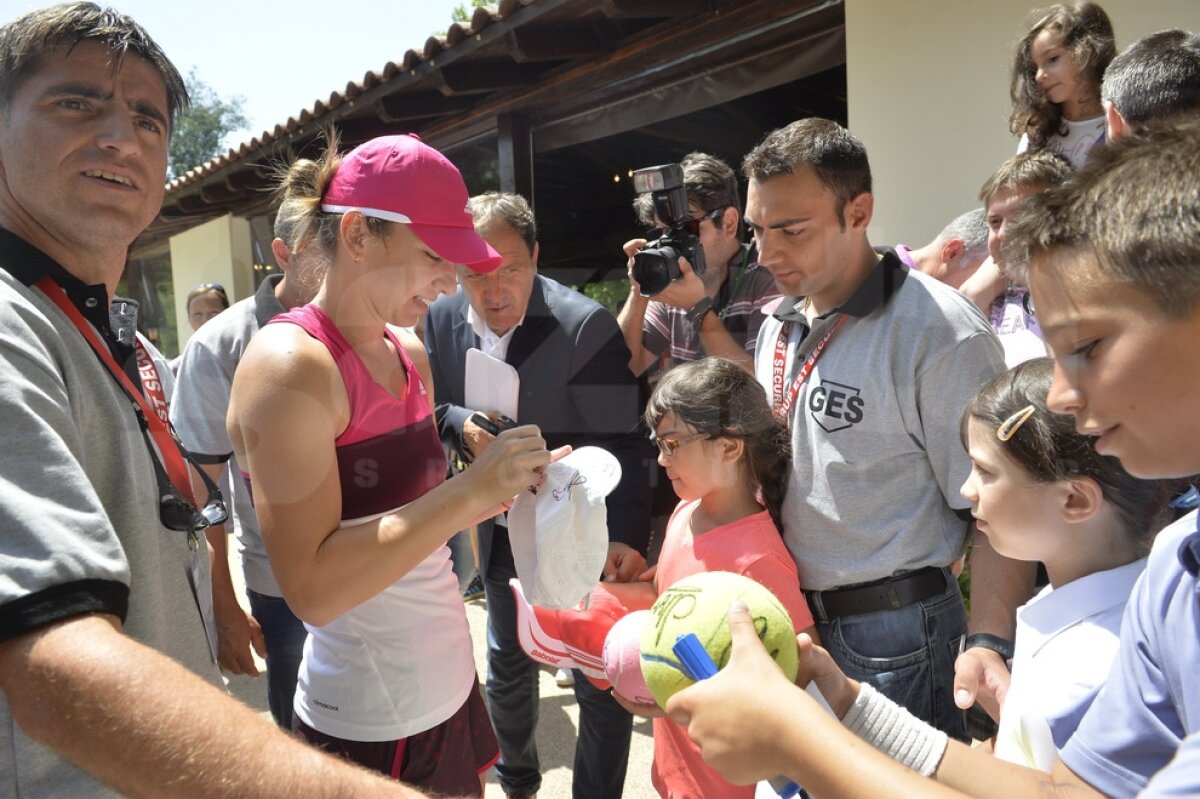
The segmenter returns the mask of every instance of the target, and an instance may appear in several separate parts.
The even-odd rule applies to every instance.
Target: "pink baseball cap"
[[[359,145],[344,157],[329,187],[322,198],[321,211],[328,213],[358,211],[367,216],[404,224],[441,258],[481,273],[493,272],[500,264],[502,258],[476,231],[468,207],[468,192],[458,169],[442,154],[412,134],[377,137]]]

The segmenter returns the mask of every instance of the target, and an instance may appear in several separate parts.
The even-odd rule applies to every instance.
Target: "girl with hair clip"
[[[1053,374],[1053,360],[1041,357],[1024,363],[992,379],[974,398],[962,417],[962,436],[974,467],[961,492],[970,501],[977,526],[997,551],[1011,558],[1044,562],[1051,583],[1018,611],[1011,683],[1002,699],[994,755],[1002,760],[1049,773],[1106,679],[1118,649],[1121,619],[1134,584],[1146,566],[1146,556],[1170,490],[1166,483],[1132,478],[1115,458],[1097,454],[1091,437],[1077,433],[1072,417],[1050,412],[1045,405]],[[814,676],[831,707],[847,727],[909,767],[971,795],[1002,772],[983,771],[979,753],[924,724],[867,687],[843,676],[823,649],[801,643],[802,671]]]
[[[1097,454],[1090,437],[1076,433],[1073,418],[1045,409],[1054,366],[1050,359],[1040,357],[999,376],[978,393],[962,417],[962,436],[974,468],[960,491],[971,503],[976,524],[997,551],[1014,559],[1043,562],[1050,584],[1019,610],[1011,682],[1001,708],[995,753],[1002,759],[1049,771],[1057,759],[1057,750],[1073,732],[1107,675],[1118,646],[1120,621],[1135,580],[1144,569],[1154,528],[1168,495],[1165,484],[1131,477],[1117,459]]]
[[[536,426],[504,431],[464,474],[446,480],[447,462],[436,428],[428,358],[419,340],[396,326],[413,325],[440,294],[454,292],[456,263],[484,273],[496,269],[501,259],[475,232],[462,177],[446,158],[414,137],[400,135],[375,138],[341,157],[334,136],[321,159],[296,161],[282,179],[284,205],[305,210],[297,222],[308,254],[328,264],[324,281],[312,302],[275,317],[251,341],[234,379],[228,421],[237,461],[247,471],[267,556],[285,599],[308,630],[293,707],[293,732],[314,745],[438,794],[481,796],[485,773],[499,753],[479,690],[466,617],[445,543],[452,534],[498,512],[552,460]]]
[[[1105,116],[1099,91],[1103,73],[1116,54],[1113,30],[1107,15],[1099,5],[1085,1],[1055,5],[1038,12],[1038,18],[1018,44],[1013,59],[1010,92],[1012,103],[1010,130],[1021,137],[1018,152],[1050,148],[1064,157],[1077,169],[1082,165],[1092,147],[1105,139]]]
[[[728,672],[675,695],[667,708],[730,777],[745,781],[751,774],[786,773],[824,797],[896,796],[923,797],[1029,795],[1031,782],[1046,783],[1061,769],[1058,754],[1103,686],[1118,649],[1119,630],[1126,602],[1146,563],[1145,557],[1167,495],[1164,483],[1130,477],[1116,458],[1097,455],[1090,437],[1075,432],[1073,418],[1046,410],[1054,363],[1045,357],[1024,363],[986,383],[962,416],[962,435],[974,466],[962,489],[979,527],[998,552],[1013,558],[1044,561],[1051,584],[1019,610],[1011,682],[1001,710],[994,754],[949,738],[872,689],[845,676],[825,650],[800,635],[801,678],[815,681],[841,725],[818,710],[809,698],[764,667],[767,655],[742,631],[737,629]],[[900,770],[873,751],[863,749],[847,730],[908,769]],[[731,623],[739,627],[746,623],[745,613],[731,613]],[[941,783],[917,780],[912,771]]]
[[[788,481],[791,442],[785,427],[773,416],[763,390],[751,374],[728,359],[711,357],[674,367],[659,381],[644,414],[659,450],[659,459],[680,501],[668,523],[661,553],[652,577],[655,596],[689,575],[712,571],[730,571],[752,578],[773,592],[788,611],[797,632],[816,635],[810,610],[801,592],[797,568],[780,534],[780,513]],[[640,715],[655,715],[652,781],[661,796],[673,799],[700,799],[704,797],[754,797],[754,787],[733,786],[703,762],[698,747],[689,740],[685,729],[654,712],[625,700],[621,704]]]

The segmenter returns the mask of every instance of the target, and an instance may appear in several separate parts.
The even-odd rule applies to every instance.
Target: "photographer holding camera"
[[[752,371],[752,356],[763,316],[761,308],[780,294],[770,273],[755,262],[749,246],[741,243],[740,198],[734,171],[720,159],[704,153],[690,153],[678,164],[635,172],[635,185],[645,189],[632,204],[639,218],[659,240],[633,239],[625,244],[631,283],[630,294],[617,319],[631,354],[630,369],[639,376],[667,351],[673,363],[687,362],[709,355],[726,357]],[[682,192],[672,193],[672,178],[681,176]]]

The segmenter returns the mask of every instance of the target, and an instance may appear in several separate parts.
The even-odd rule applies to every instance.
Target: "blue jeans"
[[[538,665],[528,657],[520,647],[517,635],[515,601],[507,581],[516,575],[505,534],[502,530],[495,537],[484,586],[488,612],[488,667],[486,691],[490,715],[501,754],[495,768],[504,792],[537,792],[541,783],[540,765],[535,737],[538,715]],[[632,730],[632,716],[615,702],[609,693],[596,688],[576,671],[575,692],[579,707],[580,730],[575,753],[573,779],[573,799],[611,799],[622,795]]]
[[[591,684],[581,671],[574,669],[574,689],[579,708],[579,734],[575,750],[572,793],[574,799],[604,799],[622,796],[630,750],[633,716],[616,703],[609,691],[602,691]]]
[[[251,612],[259,624],[264,636],[267,652],[266,660],[267,664],[268,704],[275,723],[281,728],[290,732],[293,712],[293,702],[297,681],[297,675],[307,634],[302,622],[294,615],[283,598],[260,594],[247,589]]]
[[[948,588],[943,594],[896,609],[839,618],[816,625],[822,644],[845,673],[854,679],[871,683],[878,691],[952,737],[966,740],[961,713],[953,701],[954,664],[960,637],[966,631],[966,613],[956,579],[946,569]]]

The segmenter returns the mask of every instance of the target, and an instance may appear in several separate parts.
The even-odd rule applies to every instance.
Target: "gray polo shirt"
[[[0,423],[5,445],[0,450],[0,640],[8,640],[80,614],[101,613],[117,616],[131,637],[177,660],[214,684],[221,684],[188,573],[198,563],[200,581],[210,580],[203,538],[199,539],[196,559],[187,533],[166,530],[159,521],[158,492],[150,457],[129,400],[68,318],[38,289],[29,286],[45,274],[56,280],[92,325],[112,342],[105,286],[86,286],[39,250],[0,228]],[[57,755],[26,737],[12,720],[7,702],[0,694],[0,796],[100,796],[110,792]]]
[[[922,274],[906,270],[894,252],[889,250],[846,304],[816,320],[810,333],[791,297],[761,327],[755,361],[756,374],[770,395],[773,356],[782,331],[786,339],[785,387],[811,351],[844,312],[848,318],[834,334],[790,411],[794,463],[784,507],[784,539],[797,563],[804,590],[823,590],[879,579],[901,571],[949,564],[961,553],[968,524],[959,510],[970,506],[958,492],[971,467],[960,441],[959,419],[967,403],[984,383],[1004,368],[1002,350],[994,332],[978,309],[958,292]]]
[[[229,491],[233,513],[233,531],[237,538],[247,588],[261,594],[280,598],[281,592],[269,564],[249,492],[241,475],[226,428],[226,419],[234,373],[253,335],[273,317],[286,311],[273,292],[284,275],[271,275],[264,281],[254,295],[236,303],[203,326],[189,339],[180,361],[170,418],[184,445],[198,462],[210,464],[229,463],[221,486]]]

